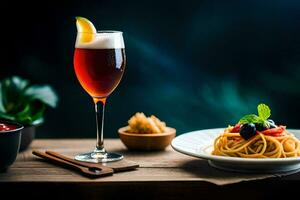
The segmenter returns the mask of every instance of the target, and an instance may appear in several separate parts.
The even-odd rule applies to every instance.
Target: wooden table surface
[[[243,199],[264,199],[267,197],[277,197],[283,194],[282,191],[290,195],[298,191],[294,188],[300,188],[300,173],[278,178],[270,178],[262,180],[248,181],[220,186],[203,180],[212,180],[224,177],[224,171],[221,172],[208,166],[207,161],[187,156],[174,151],[170,146],[165,151],[151,152],[136,152],[128,151],[122,143],[117,139],[105,139],[106,150],[122,153],[127,160],[137,162],[141,166],[136,170],[125,172],[117,173],[112,176],[93,179],[84,177],[74,171],[62,168],[46,162],[41,162],[41,160],[31,154],[32,150],[53,150],[71,156],[93,149],[95,140],[87,139],[48,139],[46,140],[36,139],[28,150],[19,154],[14,164],[4,173],[0,173],[0,193],[7,193],[11,196],[18,195],[40,198],[46,196],[64,200],[66,196],[84,199],[117,199],[123,198],[138,199],[171,199],[192,198],[211,199],[215,197],[230,196],[231,199],[240,199],[239,194],[243,194]],[[226,181],[234,181],[239,175],[227,172],[225,176]],[[252,174],[244,175],[251,178]]]

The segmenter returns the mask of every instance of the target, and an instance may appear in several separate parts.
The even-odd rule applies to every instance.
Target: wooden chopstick
[[[58,165],[69,168],[73,169],[82,173],[83,175],[91,177],[99,177],[103,176],[112,175],[113,173],[113,169],[106,167],[95,167],[93,166],[89,167],[80,165],[75,162],[69,162],[73,159],[68,160],[62,159],[58,157],[39,151],[33,150],[35,151],[32,151],[33,154],[46,160]]]

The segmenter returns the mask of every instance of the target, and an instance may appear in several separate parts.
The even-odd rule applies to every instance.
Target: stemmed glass
[[[121,160],[123,156],[116,153],[107,152],[104,147],[103,131],[104,123],[104,115],[106,100],[108,97],[118,85],[124,73],[126,60],[123,36],[122,32],[118,31],[99,31],[96,33],[92,33],[78,32],[76,40],[74,58],[74,67],[77,78],[84,89],[93,99],[95,105],[97,132],[97,140],[95,149],[91,152],[80,154],[74,157],[75,159],[81,161],[97,163]],[[79,39],[83,36],[93,38],[92,42],[84,43]]]

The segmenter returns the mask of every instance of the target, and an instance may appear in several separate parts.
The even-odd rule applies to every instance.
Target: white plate
[[[300,167],[300,157],[294,158],[268,158],[264,159],[254,158],[245,158],[229,157],[212,155],[211,153],[213,149],[213,143],[216,137],[223,132],[224,128],[220,128],[216,129],[212,129],[200,130],[187,133],[181,135],[174,138],[171,145],[175,150],[184,154],[208,160],[209,164],[214,167],[221,169],[233,171],[244,172],[266,173],[275,172],[284,172],[299,169]],[[300,140],[300,130],[292,129],[288,130],[295,135]]]

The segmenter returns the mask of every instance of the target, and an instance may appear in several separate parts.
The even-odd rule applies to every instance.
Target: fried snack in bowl
[[[120,128],[118,131],[120,139],[128,149],[137,150],[163,150],[169,145],[176,134],[176,129],[166,126],[166,123],[162,121],[153,115],[147,118],[144,113],[137,113],[128,120],[128,126]]]

